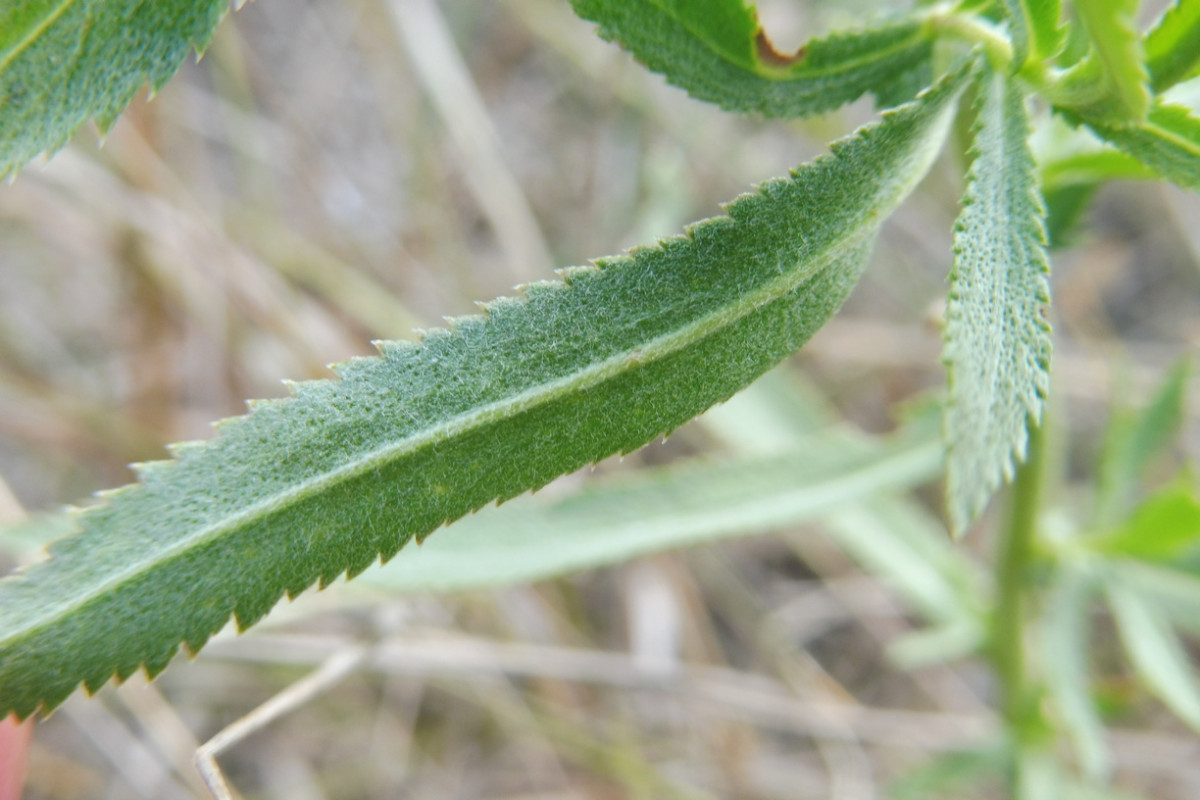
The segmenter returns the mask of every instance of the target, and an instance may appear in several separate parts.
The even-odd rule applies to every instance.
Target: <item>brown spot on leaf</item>
[[[804,59],[806,55],[806,48],[802,47],[790,55],[778,52],[762,28],[759,28],[756,37],[756,48],[759,60],[768,66],[781,67],[789,67]]]

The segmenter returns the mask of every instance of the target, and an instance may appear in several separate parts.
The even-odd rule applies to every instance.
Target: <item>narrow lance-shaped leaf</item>
[[[1109,425],[1099,462],[1098,495],[1093,521],[1098,526],[1106,526],[1125,515],[1138,486],[1156,457],[1169,446],[1185,419],[1185,397],[1191,364],[1184,358],[1172,368],[1144,409],[1136,415],[1118,411]]]
[[[947,503],[953,527],[959,533],[978,515],[994,490],[1014,473],[1016,459],[1025,457],[1028,419],[1039,419],[1049,385],[1050,329],[1043,315],[1049,299],[1042,204],[1036,185],[1036,171],[1028,143],[1029,125],[1022,93],[1005,75],[995,73],[980,82],[973,156],[963,210],[956,224],[954,264],[950,276],[944,358],[949,377],[949,397],[944,424],[947,447]]]
[[[553,501],[530,495],[476,516],[464,518],[420,547],[361,577],[358,583],[401,591],[444,591],[529,581],[584,568],[627,560],[648,553],[793,525],[851,506],[856,507],[886,490],[905,490],[936,477],[941,467],[941,444],[925,431],[907,433],[878,451],[862,452],[845,446],[838,436],[814,437],[801,449],[768,457],[743,457],[727,463],[691,463],[634,473],[635,480],[610,480]]]
[[[1099,119],[1064,111],[1067,119],[1076,124],[1085,124],[1097,134],[1118,148],[1137,159],[1163,177],[1185,188],[1200,192],[1200,119],[1188,109],[1181,106],[1157,103],[1144,120],[1122,124],[1111,124]]]
[[[578,15],[598,23],[600,35],[624,45],[640,61],[695,97],[731,110],[787,119],[831,111],[872,91],[884,106],[903,101],[931,82],[932,35],[921,20],[901,21],[860,32],[847,32],[809,41],[795,54],[778,54],[760,27],[753,9],[740,0],[571,0]]]
[[[1190,660],[1167,616],[1149,599],[1133,588],[1115,582],[1107,588],[1109,601],[1123,646],[1138,674],[1145,683],[1173,712],[1194,729],[1200,730],[1200,687]]]
[[[28,0],[0,4],[0,177],[4,177],[41,152],[58,149],[86,121],[95,118],[101,130],[106,130],[145,83],[157,91],[174,73],[192,48],[202,52],[229,4],[228,0]]]
[[[295,384],[290,399],[256,403],[249,415],[223,422],[214,441],[177,447],[174,460],[141,466],[141,483],[112,493],[77,517],[83,534],[53,544],[50,559],[0,583],[0,715],[53,707],[81,682],[91,690],[143,667],[151,676],[164,668],[182,643],[194,652],[233,615],[245,629],[282,598],[390,558],[408,541],[498,499],[508,499],[601,458],[641,446],[741,388],[803,343],[837,309],[857,279],[861,255],[883,219],[925,174],[945,135],[964,76],[960,73],[925,96],[834,145],[832,153],[729,203],[724,216],[698,223],[686,235],[566,273],[563,282],[533,284],[521,298],[492,302],[483,316],[454,320],[450,329],[429,332],[421,344],[382,343],[380,357],[356,359],[335,368],[341,380]]]
[[[1091,44],[1088,56],[1064,78],[1055,91],[1075,95],[1076,100],[1062,103],[1089,117],[1119,124],[1144,118],[1150,106],[1150,96],[1147,86],[1149,79],[1144,62],[1140,37],[1134,21],[1138,5],[1137,0],[1075,0],[1074,8],[1088,34]]]
[[[1092,680],[1088,668],[1091,636],[1090,605],[1095,590],[1094,579],[1078,570],[1067,569],[1059,578],[1050,596],[1043,631],[1047,688],[1063,719],[1064,726],[1072,739],[1083,771],[1090,778],[1097,781],[1106,779],[1110,768],[1102,723],[1091,693]]]
[[[1200,75],[1200,24],[1200,0],[1175,0],[1146,35],[1143,42],[1151,85],[1155,92],[1161,92],[1181,81]]]

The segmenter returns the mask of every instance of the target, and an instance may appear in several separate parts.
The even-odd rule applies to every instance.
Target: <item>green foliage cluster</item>
[[[581,466],[640,447],[742,389],[799,347],[835,313],[856,283],[880,224],[920,182],[962,119],[970,140],[962,210],[956,225],[944,337],[949,386],[942,419],[948,517],[956,534],[967,530],[1003,482],[1040,455],[1036,430],[1045,408],[1051,359],[1047,237],[1060,242],[1095,187],[1113,178],[1158,176],[1200,190],[1200,116],[1164,94],[1200,72],[1200,1],[1177,0],[1146,33],[1134,27],[1135,0],[972,0],[919,7],[875,27],[812,39],[794,54],[778,53],[743,0],[572,0],[577,13],[673,84],[728,111],[788,119],[827,112],[870,93],[881,118],[832,145],[831,153],[762,184],[680,235],[527,287],[412,343],[379,342],[380,355],[334,366],[337,379],[293,384],[291,398],[253,403],[249,415],[223,421],[213,441],[177,445],[171,460],[138,465],[138,481],[71,515],[70,535],[50,545],[50,559],[0,582],[0,714],[50,711],[81,683],[90,690],[142,668],[156,675],[183,646],[195,652],[232,617],[245,629],[282,598],[363,570],[475,509],[525,493]],[[1186,722],[1200,730],[1200,693],[1176,631],[1200,606],[1200,499],[1183,479],[1137,503],[1150,464],[1180,424],[1186,371],[1179,369],[1147,410],[1114,423],[1092,520],[1052,538],[1015,523],[1008,535],[1012,570],[998,572],[996,619],[986,620],[958,557],[928,536],[889,534],[843,544],[906,588],[940,634],[906,645],[912,664],[980,649],[993,654],[1006,691],[1014,782],[1023,797],[1055,797],[1056,773],[1045,766],[1046,732],[1060,727],[1073,737],[1086,781],[1103,781],[1107,770],[1101,722],[1087,687],[1087,634],[1093,597],[1107,602],[1131,662],[1150,688]],[[846,501],[925,479],[938,449],[927,436],[877,452],[810,436],[807,475],[786,454],[738,465],[735,475],[671,473],[660,480],[685,498],[656,512],[634,486],[605,490],[593,504],[618,499],[661,523],[638,528],[633,519],[594,522],[562,550],[546,549],[569,506],[513,514],[513,538],[448,531],[389,574],[400,585],[462,586],[528,578],[813,514],[833,497]],[[88,118],[107,128],[143,82],[160,87],[191,48],[203,49],[223,11],[221,2],[92,0],[78,3],[22,2],[0,11],[0,174],[10,174],[39,152],[55,150]],[[1045,675],[1030,675],[1019,645],[998,636],[1029,625],[1020,602],[1034,557],[1048,563]],[[1077,130],[1061,153],[1037,163],[1031,146],[1034,101]],[[1037,519],[1035,507],[1015,510],[1014,518]],[[1027,697],[1052,696],[1053,713]],[[714,488],[728,482],[740,491],[724,496]],[[443,562],[433,544],[448,540]]]

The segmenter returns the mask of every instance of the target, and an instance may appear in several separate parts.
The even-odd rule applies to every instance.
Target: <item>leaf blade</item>
[[[698,99],[715,103],[728,110],[782,118],[806,116],[833,110],[871,91],[890,101],[914,82],[919,90],[931,82],[932,37],[921,20],[902,21],[859,32],[848,32],[808,41],[796,55],[776,54],[751,11],[741,0],[705,0],[702,11],[682,0],[571,0],[577,14],[598,24],[601,37],[619,42],[641,62]]]
[[[530,285],[521,300],[502,299],[486,307],[487,316],[452,320],[451,329],[428,333],[421,344],[383,343],[380,357],[353,360],[337,367],[340,380],[296,384],[291,399],[255,403],[249,415],[223,422],[216,440],[176,447],[174,461],[142,465],[139,484],[119,490],[78,517],[86,533],[54,544],[50,559],[0,583],[0,707],[24,715],[59,702],[81,681],[89,690],[143,667],[151,676],[164,669],[182,642],[194,652],[233,615],[244,629],[282,598],[390,558],[408,541],[495,500],[505,500],[603,457],[637,448],[728,396],[801,345],[840,304],[857,279],[860,256],[884,216],[924,176],[946,134],[965,73],[960,71],[922,98],[834,145],[832,153],[727,205],[727,215],[696,224],[683,236],[566,274],[563,282]]]
[[[728,463],[690,463],[637,473],[636,481],[614,480],[549,502],[531,495],[463,520],[428,540],[421,548],[361,577],[359,584],[397,591],[450,591],[523,582],[630,559],[648,553],[759,532],[820,517],[886,490],[902,490],[935,477],[941,463],[941,444],[923,435],[909,434],[873,453],[848,452],[834,437],[814,439],[801,449],[767,457],[741,458]]]
[[[1165,614],[1138,592],[1119,583],[1115,583],[1107,587],[1108,598],[1123,645],[1138,674],[1152,692],[1156,695],[1181,719],[1194,729],[1200,730],[1200,687],[1185,651]]]
[[[1200,39],[1200,0],[1176,0],[1161,16],[1144,38],[1143,45],[1146,56],[1146,64],[1153,90],[1159,93],[1182,81],[1200,75],[1200,49],[1192,44]]]
[[[0,13],[0,141],[0,178],[7,176],[41,152],[57,150],[87,121],[94,118],[105,131],[144,84],[156,91],[172,76],[192,49],[202,53],[229,4],[221,0],[166,0],[144,4],[130,0],[38,0],[27,3],[8,4]]]
[[[1200,192],[1200,120],[1187,107],[1157,102],[1145,120],[1121,125],[1110,124],[1101,119],[1067,113],[1068,120],[1085,124],[1097,134],[1121,150],[1137,159],[1159,175],[1185,188]]]
[[[949,398],[943,423],[947,447],[947,504],[954,530],[961,533],[982,510],[993,491],[1014,473],[1016,460],[1023,459],[1028,437],[1027,420],[1039,420],[1049,385],[1050,329],[1042,314],[1049,299],[1042,204],[1036,186],[1036,170],[1027,142],[1029,126],[1022,93],[1006,76],[994,72],[979,84],[980,97],[972,164],[964,206],[955,227],[955,259],[951,273],[943,356],[949,379]]]
[[[1136,0],[1076,0],[1074,7],[1088,33],[1092,46],[1089,56],[1080,66],[1079,78],[1097,82],[1102,87],[1103,95],[1093,107],[1107,115],[1114,113],[1121,120],[1139,120],[1149,111],[1150,97],[1147,87],[1149,77],[1146,70],[1139,36],[1134,21],[1138,4]]]

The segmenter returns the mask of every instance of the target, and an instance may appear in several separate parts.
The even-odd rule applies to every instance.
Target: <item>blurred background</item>
[[[28,512],[51,511],[132,479],[127,463],[162,458],[166,442],[210,437],[212,420],[245,412],[244,398],[284,396],[281,380],[329,377],[325,364],[372,353],[371,339],[405,338],[561,268],[679,232],[686,223],[720,213],[719,203],[814,156],[873,114],[869,101],[802,124],[739,119],[687,98],[594,34],[561,0],[351,0],[283,3],[261,0],[228,16],[201,62],[189,62],[154,99],[137,99],[101,144],[92,131],[0,189],[0,477]],[[252,798],[864,798],[941,796],[919,788],[923,764],[953,769],[945,753],[986,750],[997,729],[987,669],[970,658],[903,669],[889,646],[921,622],[905,594],[818,522],[529,584],[439,595],[340,584],[282,607],[249,635],[223,637],[195,661],[179,660],[152,687],[137,679],[88,701],[78,694],[37,729],[28,776],[28,798],[204,797],[190,760],[197,745],[338,654],[369,644],[384,651],[219,756],[231,783]],[[1142,404],[1173,361],[1200,346],[1200,199],[1163,183],[1106,186],[1086,215],[1087,227],[1054,259],[1055,419],[1063,476],[1055,503],[1085,493],[1102,430],[1114,404]],[[870,269],[843,312],[747,402],[800,398],[823,423],[865,442],[896,427],[898,407],[942,385],[938,324],[963,164],[952,147],[921,189],[886,225]],[[1154,798],[1200,798],[1200,750],[1194,737],[1135,685],[1101,639],[1094,654],[1111,714],[1120,783]],[[696,457],[719,461],[747,438],[754,407],[735,403],[630,457],[566,479],[564,489]],[[818,31],[860,24],[880,12],[876,2],[776,0],[758,4],[767,30],[782,52]],[[943,539],[936,481],[903,507]],[[1200,393],[1193,387],[1179,459],[1200,455]],[[983,563],[990,547],[989,520],[948,558]],[[999,797],[983,768],[959,797]]]

